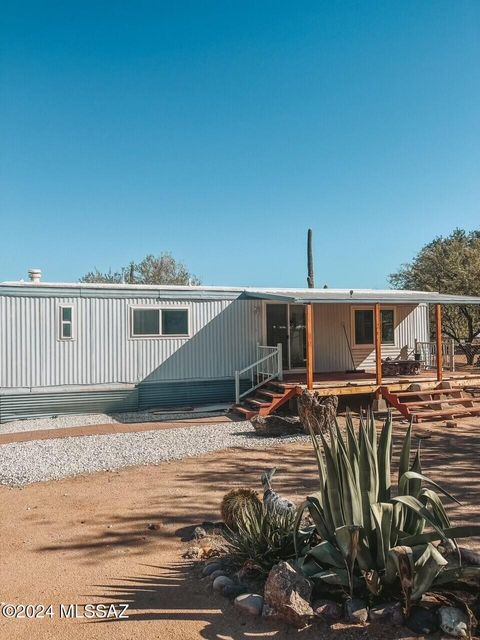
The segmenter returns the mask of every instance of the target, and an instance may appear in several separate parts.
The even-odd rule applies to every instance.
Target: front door
[[[305,368],[306,350],[305,315],[305,310],[304,305],[294,305],[271,303],[266,305],[267,345],[273,346],[282,343],[283,368],[287,370],[292,369]]]

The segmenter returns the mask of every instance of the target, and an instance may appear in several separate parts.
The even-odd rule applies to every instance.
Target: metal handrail
[[[282,344],[278,343],[276,347],[261,345],[257,345],[257,360],[243,369],[235,371],[235,400],[238,405],[240,399],[271,380],[275,377],[282,381],[283,375],[282,352]],[[240,382],[241,376],[250,371],[250,387],[246,390],[240,393]],[[271,352],[262,357],[258,357],[262,349],[267,349]]]

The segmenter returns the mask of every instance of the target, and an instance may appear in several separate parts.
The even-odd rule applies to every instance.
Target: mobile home
[[[412,358],[419,344],[430,344],[429,304],[459,304],[470,299],[423,292],[321,289],[282,289],[239,287],[129,285],[42,282],[35,271],[32,280],[0,283],[0,421],[74,413],[113,412],[234,401],[267,378],[313,373],[334,378],[336,373],[354,369],[374,370],[376,365],[375,332],[375,309],[380,305],[381,358]],[[252,368],[260,360],[263,365]]]

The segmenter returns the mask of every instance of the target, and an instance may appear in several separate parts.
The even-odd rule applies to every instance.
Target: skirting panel
[[[117,390],[61,391],[50,392],[16,394],[8,395],[4,394],[0,395],[0,423],[21,419],[48,417],[59,415],[76,414],[108,413],[112,412],[135,411],[138,407],[138,388]]]
[[[141,409],[198,405],[208,403],[234,402],[235,396],[234,379],[214,379],[212,380],[184,381],[153,383],[144,383],[139,385],[139,408]],[[241,391],[246,390],[249,385],[249,381],[241,380]]]
[[[72,414],[113,413],[158,408],[193,406],[212,403],[233,402],[235,395],[233,379],[214,379],[206,380],[148,383],[142,383],[136,387],[125,389],[105,389],[73,390],[75,389],[11,394],[3,392],[0,396],[0,423],[23,419],[49,417]],[[241,391],[248,389],[249,381],[241,380]]]

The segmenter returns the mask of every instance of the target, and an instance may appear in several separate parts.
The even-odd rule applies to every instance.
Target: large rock
[[[335,622],[341,619],[343,615],[343,611],[341,606],[336,602],[331,600],[325,599],[321,599],[313,603],[312,607],[314,611],[314,615],[320,619],[327,622]]]
[[[250,615],[259,616],[262,612],[264,600],[262,596],[258,594],[248,593],[244,593],[236,598],[233,605],[241,611]]]
[[[309,434],[309,426],[317,435],[327,429],[329,423],[333,422],[337,412],[338,400],[338,396],[322,396],[317,392],[304,390],[302,394],[297,400],[298,412],[300,420],[304,427],[305,432]]]
[[[228,586],[233,586],[233,582],[228,576],[224,575],[219,575],[221,576],[216,577],[214,581],[213,582],[213,590],[216,591],[223,591],[224,588]]]
[[[264,589],[264,599],[263,616],[285,622],[299,628],[305,626],[313,616],[313,611],[310,605],[312,586],[310,582],[287,562],[281,561],[270,570]]]
[[[440,618],[440,625],[441,629],[451,636],[458,637],[469,637],[469,618],[460,608],[443,606],[438,609],[438,613]]]
[[[392,602],[375,606],[369,610],[369,617],[372,622],[376,621],[381,623],[388,622],[394,625],[401,626],[404,622],[404,617],[401,604],[398,602]]]
[[[435,611],[418,606],[413,606],[409,616],[405,621],[405,625],[411,630],[420,635],[427,635],[433,633],[438,630],[439,627],[438,618]]]
[[[269,437],[277,437],[285,435],[293,435],[302,431],[303,427],[298,416],[282,416],[273,414],[266,416],[255,416],[250,420],[253,426],[258,435]]]

